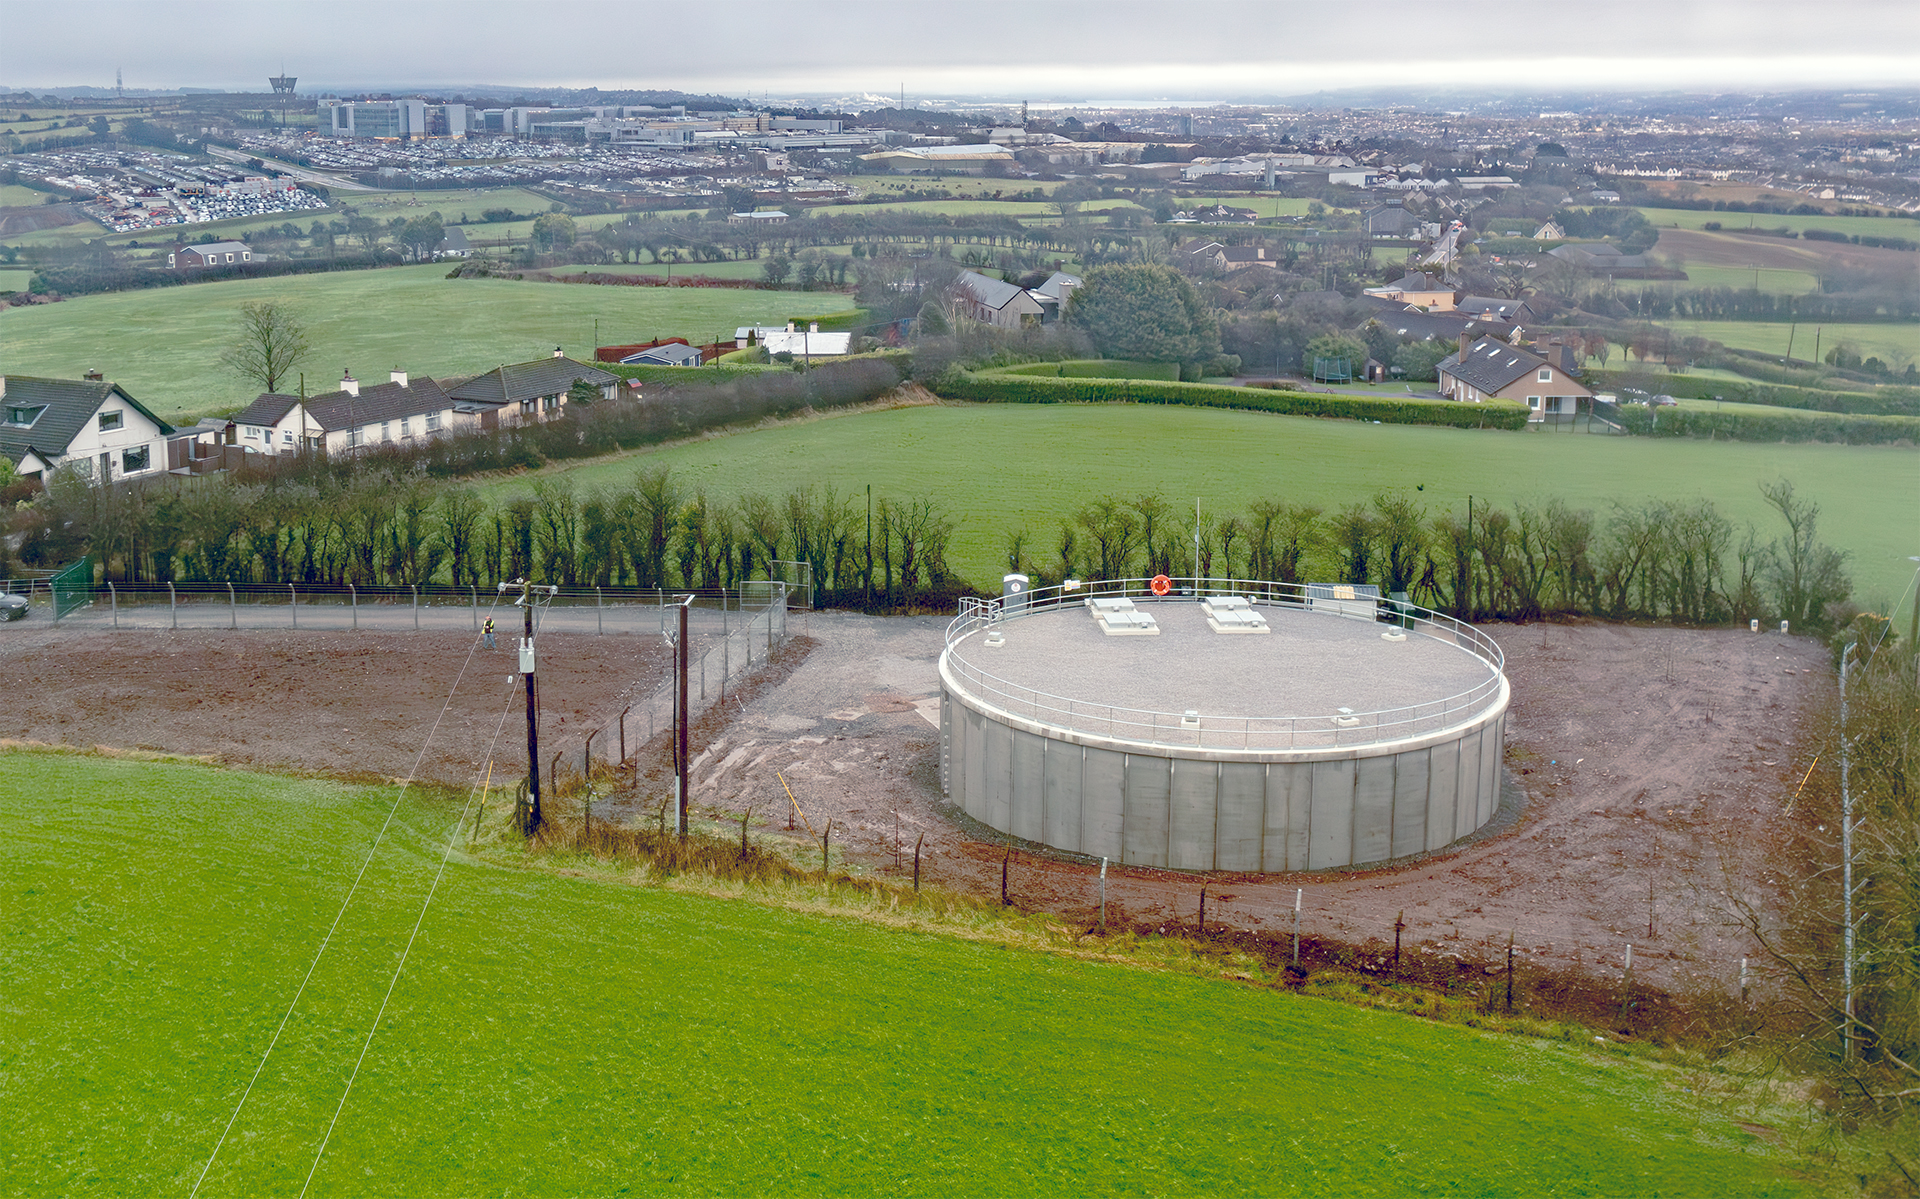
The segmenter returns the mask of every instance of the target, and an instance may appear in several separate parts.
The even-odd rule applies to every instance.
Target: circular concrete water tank
[[[1018,607],[968,600],[949,627],[942,657],[941,779],[950,800],[990,828],[1053,848],[1134,865],[1201,871],[1280,872],[1359,866],[1440,848],[1481,828],[1498,811],[1505,717],[1510,694],[1498,645],[1476,629],[1438,613],[1398,603],[1383,604],[1366,589],[1187,579],[1166,598],[1153,597],[1145,579],[1026,590]]]

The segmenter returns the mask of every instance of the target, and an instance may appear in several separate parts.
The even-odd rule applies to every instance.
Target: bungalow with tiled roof
[[[1364,295],[1396,301],[1436,312],[1452,311],[1458,294],[1442,280],[1425,272],[1412,272],[1389,284],[1364,290]]]
[[[621,377],[567,357],[558,346],[549,358],[498,367],[491,371],[458,382],[447,391],[453,400],[470,404],[491,406],[495,414],[491,423],[509,425],[544,420],[559,414],[567,403],[567,395],[576,382],[584,380],[598,390],[603,401],[614,399]]]
[[[953,286],[956,299],[965,315],[978,322],[1004,328],[1017,328],[1041,322],[1045,312],[1043,304],[1024,288],[967,270],[958,275]]]
[[[392,444],[404,444],[482,427],[480,410],[462,410],[431,377],[414,378],[395,368],[388,382],[364,387],[347,371],[338,390],[310,397],[265,393],[230,419],[235,427],[234,443],[252,452],[283,454],[312,450],[340,453]]]
[[[1438,363],[1437,370],[1441,396],[1461,402],[1481,402],[1491,399],[1504,399],[1526,404],[1531,422],[1576,415],[1582,399],[1591,403],[1591,392],[1556,363],[1493,337],[1484,337],[1470,345],[1466,336],[1461,338],[1459,352]]]

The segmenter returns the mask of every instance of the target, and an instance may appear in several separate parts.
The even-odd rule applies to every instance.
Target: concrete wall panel
[[[1427,821],[1426,850],[1438,849],[1455,839],[1459,765],[1459,748],[1457,743],[1449,741],[1434,746],[1429,753],[1429,795]]]
[[[1312,787],[1307,870],[1350,865],[1353,861],[1354,785],[1354,761],[1337,760],[1312,763]]]
[[[1476,827],[1479,798],[1477,793],[1480,774],[1479,738],[1470,734],[1459,742],[1460,757],[1454,838],[1464,837]]]
[[[1479,785],[1479,804],[1475,827],[1483,825],[1493,817],[1498,808],[1499,777],[1502,758],[1502,721],[1494,721],[1484,726],[1480,732],[1481,762]]]
[[[1269,795],[1279,792],[1287,814],[1284,838],[1284,869],[1290,871],[1305,870],[1310,859],[1312,815],[1313,767],[1312,763],[1283,763],[1269,767]]]
[[[1172,761],[1169,830],[1169,864],[1176,869],[1215,870],[1215,842],[1217,833],[1219,801],[1219,764],[1212,761],[1180,758]]]
[[[1224,762],[1219,767],[1218,807],[1213,868],[1226,871],[1258,872],[1264,869],[1262,849],[1263,833],[1266,820],[1266,765],[1262,763]]]
[[[1393,805],[1395,778],[1395,756],[1385,756],[1359,758],[1355,763],[1354,806],[1352,863],[1384,861],[1392,856]]]
[[[1429,749],[1406,751],[1397,756],[1394,792],[1394,816],[1391,855],[1396,858],[1425,850],[1427,832]]]
[[[968,707],[963,714],[965,744],[962,753],[965,798],[962,807],[970,816],[980,820],[988,819],[985,759],[985,728],[990,723],[983,714]]]
[[[1090,855],[1108,857],[1116,861],[1123,861],[1123,834],[1125,822],[1126,755],[1116,751],[1087,746],[1082,769],[1082,806],[1081,841],[1082,851]]]
[[[1064,850],[1079,851],[1082,845],[1082,766],[1086,752],[1083,747],[1069,743],[1053,742],[1048,745],[1044,761],[1042,786],[1045,812],[1041,842]]]
[[[1168,866],[1168,824],[1172,760],[1164,757],[1128,754],[1126,758],[1125,783],[1125,814],[1123,830],[1123,860],[1130,864],[1161,867]]]
[[[1014,836],[1031,841],[1042,841],[1044,837],[1044,808],[1043,771],[1047,742],[1042,736],[1022,730],[1013,730],[1011,738],[1011,814],[1008,829]]]
[[[1011,749],[1014,730],[1009,726],[989,719],[983,726],[983,751],[982,755],[985,797],[983,821],[995,829],[1012,831],[1012,803]]]

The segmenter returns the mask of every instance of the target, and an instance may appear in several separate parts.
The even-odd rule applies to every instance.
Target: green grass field
[[[1683,265],[1688,280],[1616,280],[1613,285],[1617,290],[1630,292],[1645,291],[1664,292],[1712,289],[1752,290],[1757,282],[1761,293],[1804,295],[1818,290],[1819,282],[1817,275],[1807,271],[1775,268],[1750,269],[1736,266],[1697,265],[1689,262]]]
[[[1004,573],[1003,536],[1024,526],[1043,560],[1061,519],[1101,493],[1126,497],[1157,490],[1179,511],[1198,496],[1209,511],[1238,510],[1267,497],[1337,508],[1387,489],[1407,488],[1433,511],[1466,509],[1468,495],[1504,503],[1555,498],[1604,512],[1610,501],[1709,496],[1737,522],[1752,521],[1768,539],[1780,532],[1756,485],[1784,475],[1822,505],[1822,536],[1851,552],[1857,594],[1864,600],[1899,596],[1914,573],[1907,556],[1920,553],[1920,466],[1912,448],[1708,442],[1456,430],[1146,405],[952,405],[830,417],[554,469],[583,485],[627,485],[639,466],[660,463],[719,498],[815,483],[897,497],[932,495],[957,522],[951,561],[964,578],[983,583]],[[531,476],[516,476],[485,484],[494,499],[527,490]]]
[[[1864,356],[1875,355],[1899,369],[1920,356],[1920,324],[1867,323],[1815,325],[1807,322],[1794,326],[1779,322],[1710,321],[1660,321],[1662,327],[1671,328],[1677,336],[1698,335],[1732,347],[1786,355],[1790,338],[1794,357],[1807,361],[1815,357],[1816,341],[1822,355],[1839,343],[1851,344]]]
[[[1681,1075],[1586,1044],[1503,1037],[1187,974],[1110,964],[756,904],[453,860],[420,918],[453,818],[451,809],[404,801],[205,1179],[204,1195],[295,1194],[365,1195],[1120,1193],[1784,1195],[1809,1192],[1783,1154],[1687,1093]],[[0,1157],[0,1190],[30,1194],[185,1194],[193,1187],[329,928],[392,800],[389,791],[188,766],[14,752],[0,755],[5,789],[35,797],[4,830],[6,1034],[0,1089],[11,1119]],[[419,931],[363,1062],[354,1067],[417,919]]]
[[[771,323],[848,309],[852,299],[835,293],[771,292],[752,290],[589,287],[495,279],[449,280],[445,264],[197,284],[84,297],[62,303],[0,312],[0,370],[73,379],[96,367],[170,422],[188,423],[202,415],[229,412],[251,401],[259,389],[224,370],[218,358],[233,336],[241,303],[269,299],[294,307],[308,327],[314,350],[303,366],[309,393],[336,389],[343,365],[363,380],[384,380],[391,367],[443,377],[549,355],[557,343],[583,361],[591,356],[596,318],[602,344],[625,344],[674,335],[705,341],[747,323]]]
[[[1920,242],[1920,222],[1903,218],[1727,212],[1640,207],[1639,211],[1655,226],[1703,230],[1708,223],[1717,223],[1725,230],[1753,228],[1770,229],[1785,227],[1797,233],[1813,228],[1856,235],[1889,236]]]
[[[26,290],[30,285],[33,272],[28,269],[0,268],[0,293]]]
[[[0,207],[16,207],[39,206],[45,203],[49,193],[40,191],[17,184],[0,184]]]

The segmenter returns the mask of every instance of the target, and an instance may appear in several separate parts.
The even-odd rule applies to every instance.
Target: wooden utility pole
[[[520,651],[520,662],[525,684],[525,703],[528,753],[529,805],[524,832],[527,836],[535,835],[542,822],[542,811],[538,764],[536,663],[534,641],[534,602],[532,584],[521,578],[521,605],[523,609],[523,640]]]
[[[676,756],[677,832],[683,841],[688,833],[688,772],[689,740],[688,736],[689,610],[695,597],[687,594],[679,605],[675,658],[676,664]]]

